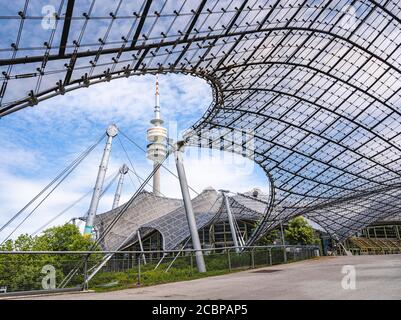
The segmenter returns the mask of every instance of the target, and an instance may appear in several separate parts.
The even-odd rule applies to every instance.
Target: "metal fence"
[[[0,252],[0,296],[69,290],[79,290],[93,288],[100,290],[106,290],[111,287],[123,288],[182,280],[204,276],[196,270],[195,253],[191,248],[186,250],[164,252],[160,251],[154,251],[74,252],[69,251],[61,252],[32,251],[28,252]],[[207,269],[206,275],[213,275],[226,273],[234,271],[273,265],[313,258],[320,255],[318,246],[254,246],[244,248],[239,252],[233,247],[202,249]],[[100,264],[107,255],[112,257],[103,264]],[[96,274],[91,276],[97,270]]]

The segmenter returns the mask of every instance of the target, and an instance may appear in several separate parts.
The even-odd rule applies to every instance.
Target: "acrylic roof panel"
[[[189,143],[243,153],[246,142],[252,142],[253,154],[244,154],[255,160],[267,173],[275,197],[249,244],[280,219],[287,219],[323,203],[334,203],[356,194],[365,193],[368,200],[362,205],[339,206],[323,212],[313,211],[317,221],[331,221],[330,233],[341,240],[347,232],[355,229],[352,220],[360,221],[358,228],[384,217],[398,208],[398,200],[394,198],[379,211],[381,197],[372,195],[370,190],[376,190],[386,199],[386,188],[400,183],[401,127],[400,96],[401,60],[401,8],[398,1],[355,0],[351,2],[343,0],[296,0],[290,1],[268,0],[216,0],[72,1],[19,0],[5,3],[0,10],[0,117],[47,99],[101,81],[144,73],[167,72],[185,72],[207,79],[213,90],[213,102],[206,113],[193,127],[188,136]],[[227,138],[234,132],[247,132],[233,144],[221,145],[222,138]],[[44,12],[49,17],[53,10],[57,19],[43,19]]]

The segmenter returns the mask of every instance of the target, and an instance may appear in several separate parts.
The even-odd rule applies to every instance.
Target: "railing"
[[[353,237],[349,239],[350,250],[354,255],[356,254],[367,255],[365,254],[372,255],[395,254],[401,254],[401,243],[398,239],[384,238],[371,238],[357,237]]]
[[[27,252],[17,251],[12,252],[0,251],[0,297],[10,294],[51,292],[61,290],[60,284],[69,276],[72,270],[76,271],[71,279],[63,289],[71,289],[94,288],[100,290],[106,290],[111,287],[123,288],[197,278],[205,275],[197,272],[194,250],[190,249],[185,250],[161,251],[61,251],[31,251]],[[203,249],[207,271],[206,275],[216,275],[236,271],[313,258],[320,255],[318,246],[254,246],[245,248],[239,253],[235,252],[235,247]],[[88,281],[86,281],[107,254],[113,254],[112,258]]]

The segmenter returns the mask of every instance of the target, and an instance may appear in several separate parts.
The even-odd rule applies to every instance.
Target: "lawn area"
[[[129,288],[146,286],[179,281],[191,280],[211,276],[221,275],[236,271],[240,271],[249,269],[249,265],[247,262],[244,267],[240,267],[230,270],[226,256],[218,255],[213,255],[204,258],[208,272],[203,273],[199,273],[188,257],[183,257],[175,261],[173,266],[167,272],[165,271],[168,267],[169,263],[161,263],[155,271],[155,264],[142,265],[140,275],[140,285],[138,285],[138,269],[137,267],[120,272],[100,272],[90,281],[89,285],[90,289],[100,292]]]
[[[119,272],[100,272],[89,282],[89,288],[97,292],[101,292],[154,285],[173,282],[191,280],[212,276],[220,275],[247,270],[254,268],[284,263],[282,259],[278,259],[271,264],[264,259],[260,259],[259,254],[266,254],[262,252],[256,252],[252,257],[250,253],[235,254],[231,255],[229,261],[226,255],[217,255],[205,256],[206,267],[208,271],[204,273],[199,273],[194,262],[187,257],[183,257],[174,262],[173,266],[166,272],[169,262],[161,263],[155,271],[155,264],[141,265],[140,278],[138,275],[138,266]],[[295,262],[304,259],[288,259],[288,263]]]
[[[191,280],[212,276],[227,274],[236,271],[241,271],[247,268],[242,269],[232,270],[227,269],[223,270],[216,270],[208,271],[205,273],[200,273],[196,271],[191,272],[189,269],[183,270],[172,269],[167,273],[162,270],[152,270],[141,273],[140,287],[166,283]],[[89,288],[94,290],[97,292],[101,292],[132,288],[139,287],[137,283],[138,281],[138,272],[128,271],[130,272],[106,273],[102,273],[91,282]]]

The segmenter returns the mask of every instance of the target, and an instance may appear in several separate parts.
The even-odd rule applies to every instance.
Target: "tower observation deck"
[[[167,129],[161,125],[165,122],[161,119],[160,110],[160,104],[159,87],[158,76],[156,79],[155,106],[154,111],[155,117],[150,121],[153,126],[147,130],[147,140],[150,142],[147,146],[147,158],[153,161],[155,166],[162,160],[163,160],[167,153]],[[160,168],[155,173],[153,177],[153,193],[158,196],[161,196],[160,189]]]

